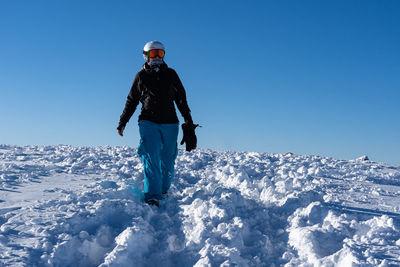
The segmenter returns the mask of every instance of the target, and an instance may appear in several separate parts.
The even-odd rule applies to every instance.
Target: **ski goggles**
[[[159,56],[161,58],[163,58],[165,54],[165,51],[161,49],[153,49],[154,50],[150,50],[148,53],[149,58],[153,58]]]

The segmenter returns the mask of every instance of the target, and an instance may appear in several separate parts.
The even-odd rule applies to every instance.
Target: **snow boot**
[[[155,206],[159,207],[159,201],[156,199],[148,199],[150,200],[146,200],[146,203],[150,205],[151,206]]]

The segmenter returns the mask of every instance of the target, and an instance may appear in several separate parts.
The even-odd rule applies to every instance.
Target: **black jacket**
[[[162,64],[158,72],[153,69],[146,63],[145,63],[141,71],[138,72],[135,78],[126,102],[125,107],[121,116],[118,128],[124,127],[134,113],[139,102],[139,100],[142,104],[141,114],[139,116],[139,120],[148,120],[157,123],[180,123],[176,114],[174,103],[175,102],[179,110],[186,121],[192,122],[190,111],[187,103],[185,90],[177,74],[173,69],[168,67],[165,63]]]

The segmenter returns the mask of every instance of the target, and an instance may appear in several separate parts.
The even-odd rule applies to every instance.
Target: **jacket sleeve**
[[[173,81],[173,85],[176,91],[175,102],[181,114],[187,123],[193,123],[191,115],[191,111],[188,105],[186,97],[186,93],[184,88],[178,75],[175,71],[175,70],[171,69],[172,71]]]
[[[120,117],[119,125],[118,128],[122,127],[126,127],[125,126],[135,111],[139,102],[140,98],[139,82],[140,78],[139,77],[139,72],[135,77],[130,91],[127,97],[126,103],[123,111]]]

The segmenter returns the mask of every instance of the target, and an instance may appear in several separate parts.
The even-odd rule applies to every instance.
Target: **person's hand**
[[[192,150],[196,149],[197,145],[197,137],[195,133],[195,128],[199,126],[198,124],[188,123],[187,124],[186,122],[182,124],[183,136],[182,140],[180,144],[183,145],[185,142],[186,144],[186,151],[190,152]]]
[[[118,134],[121,136],[123,136],[123,131],[124,133],[125,126],[121,127],[120,127],[116,130],[118,130]]]

